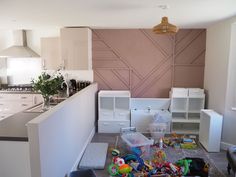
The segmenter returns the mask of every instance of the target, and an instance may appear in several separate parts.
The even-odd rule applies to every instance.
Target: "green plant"
[[[53,95],[58,94],[58,92],[62,89],[62,85],[64,81],[64,80],[63,76],[59,73],[59,74],[50,75],[44,72],[36,79],[32,81],[33,90],[38,91],[41,93],[44,98],[49,97]]]

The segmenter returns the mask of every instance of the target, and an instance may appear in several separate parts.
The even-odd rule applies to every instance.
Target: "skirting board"
[[[83,148],[78,157],[71,170],[72,171],[78,170],[77,169],[77,167],[80,161],[87,146],[91,141],[93,137],[95,134],[95,127],[94,127],[91,132],[88,138],[83,147]]]
[[[230,144],[225,142],[221,142],[221,146],[220,146],[222,150],[226,150],[231,146],[236,146],[236,145]]]

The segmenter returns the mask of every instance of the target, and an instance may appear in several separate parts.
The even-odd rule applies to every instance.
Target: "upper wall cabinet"
[[[60,38],[58,37],[49,37],[45,38],[41,38],[41,49],[42,67],[45,69],[51,70],[55,70],[59,69],[62,64],[60,52]]]
[[[62,63],[65,68],[65,69],[74,70],[85,70],[92,69],[92,34],[90,29],[86,28],[62,28],[60,32],[61,53]]]

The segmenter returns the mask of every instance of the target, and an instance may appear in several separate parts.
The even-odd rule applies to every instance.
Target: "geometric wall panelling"
[[[158,35],[152,32],[154,31],[150,29],[144,29],[146,30],[142,30],[149,39],[154,43],[155,47],[161,51],[165,57],[170,57],[168,56],[172,55],[173,50],[174,38],[172,35]]]
[[[171,82],[171,70],[168,70],[170,71],[164,73],[164,75],[161,75],[163,76],[159,78],[158,82],[153,82],[153,84],[148,88],[143,91],[141,95],[137,95],[136,97],[140,97],[149,98],[168,98],[169,96],[169,92],[172,85]]]
[[[126,89],[130,90],[132,97],[168,97],[169,91],[172,86],[203,87],[205,52],[205,42],[206,34],[205,30],[181,30],[175,35],[157,35],[153,33],[151,29],[95,29],[93,32],[93,44],[92,48],[94,77],[94,80],[99,83],[99,89],[123,90]]]
[[[178,37],[178,41],[176,41],[175,46],[175,64],[191,64],[195,62],[196,62],[197,59],[200,59],[199,56],[204,56],[205,52],[205,47],[206,49],[205,43],[206,35],[205,30],[185,30],[187,31],[191,31],[184,36],[182,34],[180,39],[180,37]],[[178,36],[178,33],[175,35]]]
[[[174,79],[173,85],[177,87],[203,87],[204,69],[205,58],[206,40],[206,31],[202,29],[196,29],[194,30],[179,30],[181,31],[174,36],[176,36],[174,53],[174,66],[173,73]]]
[[[96,73],[98,74],[98,78],[100,75],[100,79],[102,79],[106,84],[108,86],[113,90],[126,90],[128,89],[129,91],[129,83],[128,83],[123,79],[124,78],[119,76],[121,75],[117,75],[115,70],[109,69],[110,70],[106,69],[96,69]]]
[[[132,92],[135,97],[140,96],[142,98],[145,92],[149,92],[149,89],[153,87],[153,86],[157,84],[161,84],[160,81],[162,77],[164,77],[166,72],[170,72],[171,70],[171,61],[170,59],[163,62],[159,66],[152,70],[151,69],[148,75],[147,75],[141,80],[140,81],[136,87],[132,88]],[[152,92],[151,94],[153,95]]]

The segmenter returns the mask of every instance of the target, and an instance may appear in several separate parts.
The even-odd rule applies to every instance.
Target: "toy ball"
[[[122,174],[127,174],[131,172],[132,171],[132,167],[127,164],[124,164],[120,166],[119,169],[119,173]]]
[[[126,164],[125,163],[124,159],[119,157],[115,157],[113,161],[114,163],[115,164],[119,166],[124,165],[122,164]]]
[[[111,153],[112,153],[112,156],[119,156],[120,155],[120,151],[116,149],[113,149]]]
[[[108,167],[108,171],[111,176],[115,176],[119,174],[118,170],[118,166],[114,164],[110,164]]]

